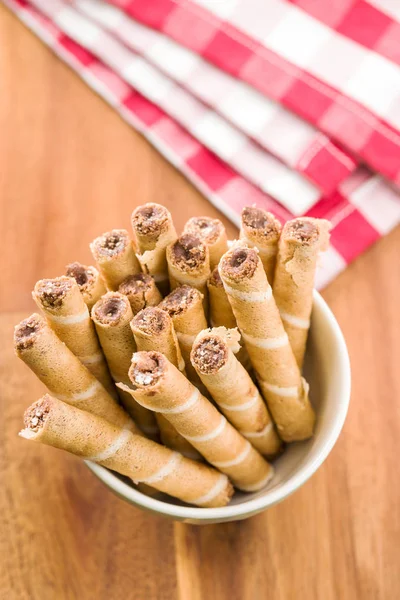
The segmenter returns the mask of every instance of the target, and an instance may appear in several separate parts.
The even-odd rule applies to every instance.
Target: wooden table
[[[177,524],[141,512],[113,496],[79,461],[64,453],[17,439],[24,408],[41,394],[44,388],[12,354],[12,326],[35,308],[29,294],[37,278],[57,276],[69,260],[91,261],[87,242],[111,227],[128,227],[131,210],[144,201],[159,201],[172,210],[179,228],[189,216],[218,212],[128,126],[2,7],[0,11],[0,131],[1,284],[0,288],[2,440],[0,460],[0,597],[9,600],[120,599],[243,600],[274,599],[340,600],[400,598],[400,425],[399,228],[350,266],[323,294],[335,313],[346,336],[352,361],[353,391],[349,415],[339,442],[322,468],[301,490],[278,506],[245,522],[200,527]],[[231,235],[235,228],[222,217]]]

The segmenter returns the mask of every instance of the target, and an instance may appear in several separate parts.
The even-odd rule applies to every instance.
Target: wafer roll
[[[224,327],[220,327],[203,331],[197,336],[191,352],[191,361],[203,383],[210,393],[221,411],[244,437],[262,454],[268,456],[276,455],[281,450],[281,443],[262,397],[247,372],[234,355],[235,350],[239,344],[240,335],[237,329],[228,330]]]
[[[237,242],[222,258],[219,267],[219,271],[230,302],[260,384],[261,390],[276,424],[280,437],[286,442],[306,439],[312,435],[315,419],[315,415],[308,398],[308,386],[302,378],[272,294],[272,290],[269,284],[256,249],[250,249],[242,242]]]
[[[237,327],[236,319],[226,293],[217,266],[213,271],[207,283],[209,298],[209,319],[212,327],[225,327],[230,330]],[[251,370],[251,364],[245,345],[241,339],[239,342],[239,349],[235,357],[242,363],[246,370]]]
[[[221,257],[228,249],[227,237],[225,228],[222,222],[218,219],[214,219],[210,217],[193,217],[187,221],[184,227],[184,233],[191,234],[199,238],[208,246],[210,261],[210,269],[213,270],[218,264]]]
[[[303,217],[286,222],[281,235],[273,289],[275,300],[279,309],[284,326],[300,369],[302,368],[310,323],[313,299],[313,291],[316,267],[319,253],[328,248],[330,224],[327,220]]]
[[[86,266],[78,262],[67,264],[66,269],[66,276],[74,278],[78,285],[83,298],[90,311],[93,306],[102,295],[107,291],[103,280],[98,270],[92,266]]]
[[[46,395],[28,408],[24,416],[24,428],[20,433],[21,437],[65,450],[80,457],[100,464],[130,478],[135,482],[143,482],[163,492],[189,503],[204,507],[212,507],[225,506],[229,501],[234,491],[227,477],[209,466],[192,461],[173,451],[145,438],[111,424],[105,420],[63,403],[48,395]]]
[[[268,281],[272,285],[273,281],[279,240],[281,232],[281,223],[275,218],[273,214],[254,206],[252,207],[245,207],[242,212],[241,219],[240,239],[246,242],[249,247],[257,247]]]
[[[130,327],[130,322],[133,316],[129,301],[126,297],[117,292],[109,292],[100,299],[94,306],[92,310],[92,317],[114,381],[130,385],[128,374],[132,355],[136,350],[135,342]],[[153,412],[145,409],[133,399],[131,395],[119,389],[120,398],[124,407],[142,431],[150,437],[157,438],[158,429]]]
[[[112,291],[117,290],[120,284],[128,277],[134,274],[141,272],[141,268],[135,253],[135,247],[126,230],[120,229],[115,229],[101,235],[90,244],[90,248],[94,258],[95,259],[108,289]]]
[[[165,356],[157,352],[138,352],[133,355],[131,367],[129,373],[133,388],[132,392],[136,400],[146,407],[162,413],[186,439],[215,467],[227,474],[236,487],[244,491],[255,491],[261,489],[273,475],[273,469],[253,447],[199,391],[185,377],[182,373],[167,360]]]
[[[180,371],[185,372],[185,365],[171,318],[167,312],[159,307],[148,307],[137,314],[131,321],[131,328],[136,344],[138,351],[147,351],[154,350],[163,353]],[[130,366],[129,362],[128,371]]]
[[[116,390],[111,378],[105,358],[99,344],[95,329],[87,307],[80,292],[79,287],[74,278],[64,276],[52,279],[44,279],[37,282],[33,292],[33,298],[38,306],[43,312],[50,325],[57,335],[113,396],[117,397]]]
[[[185,365],[171,318],[167,312],[156,307],[148,307],[137,314],[131,322],[131,327],[136,343],[138,351],[149,351],[154,350],[160,352],[166,356],[169,361],[183,373],[185,374]],[[176,430],[163,416],[156,414],[157,422],[159,426],[161,439],[164,444],[172,449],[180,451],[184,455],[196,459],[202,458],[197,452]]]
[[[135,428],[133,421],[127,414],[107,392],[101,384],[57,336],[44,318],[37,314],[33,314],[15,327],[14,340],[15,352],[47,387],[51,394],[66,402],[79,408],[102,417],[117,426]]]
[[[142,266],[143,271],[152,275],[161,292],[165,295],[169,292],[169,281],[166,257],[166,250],[167,246],[176,240],[177,236],[170,212],[164,207],[155,203],[148,203],[135,209],[132,215],[132,227],[139,251],[137,256]]]
[[[162,299],[161,294],[155,283],[153,277],[147,274],[141,273],[129,277],[120,285],[118,291],[128,297],[132,310],[134,316],[141,310],[149,306],[157,306]]]
[[[184,234],[174,243],[167,247],[167,257],[170,285],[172,290],[181,285],[189,285],[199,290],[203,295],[203,303],[205,312],[207,315],[208,307],[207,279],[210,277],[210,269],[209,250],[206,244],[203,243],[200,238],[190,234]]]
[[[160,303],[159,308],[166,311],[171,317],[181,350],[186,367],[187,374],[190,380],[197,385],[202,385],[201,381],[192,365],[190,361],[190,353],[195,339],[198,333],[207,327],[207,321],[204,312],[202,301],[202,295],[196,288],[185,285],[177,288],[172,292]]]

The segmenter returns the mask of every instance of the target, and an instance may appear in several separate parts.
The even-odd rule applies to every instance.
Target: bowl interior
[[[236,492],[229,506],[215,509],[191,507],[162,494],[151,498],[141,493],[125,478],[93,463],[87,462],[90,469],[107,485],[116,493],[125,499],[145,509],[177,519],[192,522],[217,522],[246,518],[282,500],[294,491],[308,479],[324,461],[335,443],[340,432],[347,412],[350,393],[350,369],[347,349],[337,322],[321,296],[315,291],[311,327],[305,365],[305,377],[310,385],[310,397],[317,414],[316,427],[314,437],[307,441],[288,445],[281,457],[274,462],[275,476],[267,486],[259,492],[248,494]]]

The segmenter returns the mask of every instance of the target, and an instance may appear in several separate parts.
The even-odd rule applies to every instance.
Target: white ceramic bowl
[[[313,438],[305,442],[290,444],[281,457],[275,461],[275,476],[265,488],[259,492],[248,494],[237,492],[229,505],[222,508],[199,508],[181,504],[166,497],[159,499],[146,496],[130,485],[127,479],[112,472],[101,466],[88,461],[87,465],[93,473],[115,493],[131,504],[154,513],[177,520],[196,524],[217,523],[245,519],[281,501],[294,492],[312,476],[328,456],[338,438],[346,417],[350,396],[351,379],[349,358],[345,342],[339,326],[328,306],[319,294],[315,291],[311,327],[305,367],[305,376],[310,384],[310,397],[317,414],[316,430]]]

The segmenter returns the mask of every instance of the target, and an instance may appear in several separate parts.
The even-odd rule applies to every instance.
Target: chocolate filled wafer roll
[[[180,371],[185,372],[185,363],[183,359],[171,317],[167,312],[159,307],[148,307],[137,314],[131,321],[130,325],[138,351],[145,351],[154,350],[163,353]]]
[[[90,249],[97,264],[108,289],[112,291],[117,290],[119,286],[125,279],[131,275],[141,272],[141,268],[135,253],[135,247],[126,230],[122,229],[115,229],[101,235],[90,244]]]
[[[210,268],[212,270],[217,266],[221,257],[228,249],[226,230],[222,222],[218,219],[214,219],[210,217],[193,217],[187,221],[184,227],[184,233],[191,234],[201,239],[209,248]]]
[[[132,355],[136,350],[136,345],[130,327],[130,322],[133,316],[129,301],[125,296],[117,292],[108,292],[94,306],[92,310],[92,317],[114,381],[130,385],[128,374]],[[141,430],[149,437],[157,438],[158,429],[153,412],[145,409],[133,399],[131,395],[119,389],[120,399],[125,409],[132,417]]]
[[[240,239],[246,242],[249,247],[257,247],[269,283],[272,285],[273,281],[279,240],[281,232],[281,224],[272,214],[262,209],[254,207],[245,207],[242,212],[241,219]]]
[[[215,267],[207,283],[209,298],[209,319],[212,327],[225,327],[231,329],[237,327],[236,319],[226,293],[217,267]],[[236,355],[237,358],[247,370],[251,370],[251,364],[244,342],[240,340],[240,348]]]
[[[286,222],[281,235],[273,289],[275,300],[279,309],[284,326],[287,333],[299,367],[302,368],[310,323],[313,299],[313,290],[318,257],[320,252],[328,249],[330,224],[327,220],[303,217]]]
[[[92,307],[103,294],[107,291],[103,280],[98,270],[92,266],[86,266],[78,262],[74,262],[66,265],[66,276],[74,278],[78,285],[83,298],[90,312]]]
[[[210,463],[228,476],[236,487],[244,491],[255,491],[264,487],[273,475],[273,469],[254,448],[199,391],[186,377],[159,352],[137,352],[133,356],[129,374],[132,384],[132,393],[137,401],[146,407],[161,413],[168,419],[181,435],[187,439]]]
[[[111,424],[103,419],[63,403],[48,395],[46,395],[28,408],[24,416],[24,428],[20,433],[21,437],[61,449],[101,465],[128,477],[136,483],[143,482],[158,490],[180,499],[185,502],[203,507],[212,507],[225,506],[229,501],[234,491],[227,477],[210,467],[184,457],[180,454],[143,437]]]
[[[170,283],[172,290],[181,285],[189,285],[199,290],[203,295],[203,303],[205,312],[207,315],[208,307],[208,302],[207,281],[210,275],[210,269],[209,250],[207,245],[202,242],[200,238],[191,234],[184,234],[174,243],[167,247],[167,258]]]
[[[33,292],[33,298],[38,306],[43,312],[50,325],[57,335],[112,395],[116,397],[116,390],[111,378],[105,358],[100,346],[92,320],[77,283],[74,278],[64,276],[52,279],[44,279],[37,282]]]
[[[202,301],[202,294],[196,289],[186,285],[177,288],[172,292],[160,303],[159,308],[166,311],[171,317],[181,350],[186,367],[187,376],[196,385],[202,385],[201,381],[198,376],[190,361],[190,353],[195,339],[198,333],[207,327],[207,321],[204,312]]]
[[[128,297],[132,310],[134,316],[141,310],[149,306],[157,306],[162,299],[161,294],[155,283],[153,277],[147,274],[141,273],[129,277],[119,286],[118,291]]]
[[[58,337],[44,318],[37,314],[33,314],[15,327],[14,340],[15,352],[46,386],[52,395],[56,396],[61,400],[104,418],[118,426],[135,428],[134,424],[130,417],[108,393],[100,383]]]
[[[154,350],[162,353],[175,366],[185,375],[185,362],[184,362],[171,318],[167,312],[157,307],[148,307],[137,314],[131,322],[131,327],[136,343],[137,351],[149,351]],[[165,445],[186,455],[197,460],[201,458],[197,451],[190,445],[162,415],[156,415],[157,421],[159,426],[161,439]]]
[[[239,343],[240,335],[237,329],[228,330],[224,327],[219,327],[201,332],[196,339],[191,352],[191,361],[203,383],[221,411],[243,436],[247,438],[256,449],[263,455],[270,456],[276,455],[281,449],[281,442],[275,430],[274,425],[264,402],[257,388],[247,372],[234,355],[234,351]]]
[[[219,270],[222,280],[260,385],[261,390],[276,424],[279,435],[286,442],[306,439],[312,435],[315,419],[315,415],[308,398],[308,386],[302,378],[280,316],[258,253],[255,248],[248,248],[244,242],[237,242],[221,259]]]
[[[161,292],[165,295],[169,292],[169,281],[166,257],[166,250],[167,246],[176,240],[177,236],[170,212],[165,207],[155,203],[148,203],[135,209],[132,215],[132,226],[138,249],[138,257],[144,272],[152,275]]]

